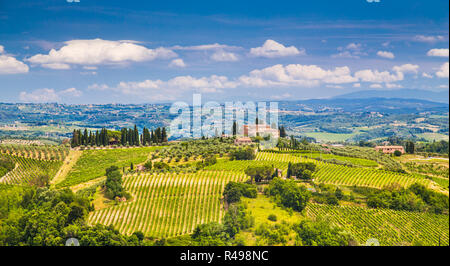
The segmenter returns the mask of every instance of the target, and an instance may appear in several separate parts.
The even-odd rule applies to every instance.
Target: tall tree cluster
[[[71,147],[86,146],[106,146],[112,144],[119,144],[123,146],[136,146],[163,143],[168,141],[168,135],[166,129],[159,127],[153,130],[144,127],[141,135],[136,125],[132,128],[123,128],[119,131],[109,131],[104,128],[99,131],[91,132],[86,129],[82,132],[81,130],[74,130],[71,141]]]

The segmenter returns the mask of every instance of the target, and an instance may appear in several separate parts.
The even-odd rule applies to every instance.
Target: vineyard
[[[372,209],[350,206],[337,206],[314,204],[309,204],[307,208],[307,212],[310,217],[326,219],[338,226],[342,227],[356,238],[360,244],[364,245],[368,239],[373,238],[377,239],[381,245],[385,246],[390,245],[415,245],[419,244],[426,245],[449,245],[449,215],[442,215],[405,211],[398,211],[386,209]]]
[[[155,147],[143,147],[139,148],[117,149],[89,150],[82,151],[82,155],[76,162],[63,181],[57,184],[57,187],[71,186],[92,180],[93,179],[103,176],[105,169],[113,165],[117,166],[120,168],[125,167],[129,167],[131,163],[136,164],[142,163],[146,161],[151,153],[160,147],[153,146]]]
[[[5,156],[13,161],[16,165],[14,169],[2,177],[0,177],[0,183],[13,184],[21,184],[26,183],[31,180],[40,176],[45,175],[53,177],[61,166],[63,161],[55,161],[41,160],[28,158],[9,155],[3,155]]]
[[[172,173],[160,174],[136,174],[124,176],[124,188],[133,195],[133,201],[96,211],[90,214],[89,219],[90,224],[97,224],[114,225],[121,233],[130,234],[136,231],[143,231],[147,236],[160,237],[176,236],[191,233],[198,224],[221,220],[224,214],[221,203],[221,199],[224,186],[230,181],[245,181],[245,175],[224,171],[201,171],[194,174],[176,174]]]
[[[398,173],[382,170],[366,168],[357,168],[321,163],[318,168],[318,172],[314,173],[315,181],[319,183],[353,186],[361,186],[377,188],[382,188],[387,185],[394,183],[397,183],[405,187],[415,183],[419,183],[429,187],[432,181],[423,177],[424,176]]]
[[[0,147],[0,153],[3,154],[21,157],[35,159],[39,160],[58,161],[63,161],[69,152],[69,148],[65,146],[36,145],[30,145],[8,144],[2,144]]]
[[[432,181],[423,177],[422,175],[405,174],[378,169],[359,167],[351,167],[327,163],[285,153],[258,152],[256,159],[259,162],[271,162],[276,166],[277,164],[281,170],[287,168],[287,162],[295,163],[300,162],[312,162],[316,164],[318,169],[314,174],[314,181],[319,183],[336,184],[334,185],[363,186],[377,188],[382,188],[386,185],[396,183],[406,187],[414,183],[419,183],[429,187]],[[239,163],[234,163],[234,166],[230,161],[226,166],[231,170],[239,169]]]

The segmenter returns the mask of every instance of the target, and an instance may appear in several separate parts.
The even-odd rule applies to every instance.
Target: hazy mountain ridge
[[[436,102],[449,103],[449,91],[440,91],[440,92],[424,90],[408,89],[401,89],[397,90],[391,90],[387,91],[377,90],[365,90],[344,94],[334,97],[334,99],[343,99],[341,98],[350,99],[373,98],[390,98],[413,99],[418,99]]]

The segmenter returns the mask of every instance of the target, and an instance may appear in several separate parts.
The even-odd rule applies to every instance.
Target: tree
[[[237,122],[235,121],[233,121],[232,130],[232,135],[235,136],[237,135]]]
[[[303,179],[308,180],[312,178],[312,175],[316,168],[316,164],[309,162],[307,163],[295,163],[290,165],[290,167],[288,164],[288,178],[292,176],[294,176],[299,179]]]
[[[398,157],[402,155],[402,152],[398,150],[395,150],[394,152],[394,156],[397,156]]]
[[[108,198],[114,199],[115,197],[119,197],[126,196],[124,189],[122,186],[122,176],[117,166],[112,166],[106,169],[106,180],[105,185],[106,189],[106,193],[105,193]]]
[[[279,136],[282,138],[286,137],[287,135],[286,131],[284,127],[285,126],[281,126],[280,128],[279,126]]]
[[[252,184],[254,179],[255,181],[256,182],[260,182],[264,179],[270,179],[273,177],[274,169],[273,167],[267,166],[249,166],[245,171],[245,173],[251,177],[252,182]]]
[[[342,200],[344,196],[342,190],[340,188],[336,188],[335,193],[336,198],[340,200]]]
[[[167,142],[168,140],[167,131],[166,133],[166,129],[164,126],[162,129],[161,138],[161,142]]]
[[[232,152],[231,152],[230,156],[231,160],[252,160],[256,157],[255,152],[252,148],[247,148],[243,149],[238,149]]]
[[[242,194],[241,189],[238,183],[234,182],[230,182],[225,186],[223,194],[226,202],[229,204],[234,203],[239,201]]]
[[[145,162],[144,166],[146,169],[147,170],[151,170],[153,165],[151,160],[146,162]]]
[[[414,154],[415,150],[415,146],[414,142],[410,141],[407,141],[405,144],[405,149],[406,153],[410,154]]]
[[[266,193],[270,196],[275,198],[275,200],[279,202],[284,206],[290,208],[297,211],[301,211],[305,208],[308,201],[310,197],[310,193],[303,187],[298,186],[293,180],[282,180],[278,178],[274,178],[270,183],[268,188],[266,189]]]
[[[294,229],[297,233],[300,241],[301,241],[300,245],[317,246],[346,246],[350,245],[354,241],[351,235],[347,234],[344,230],[338,227],[334,227],[327,222],[322,220],[316,221],[312,221],[304,220],[294,227]]]

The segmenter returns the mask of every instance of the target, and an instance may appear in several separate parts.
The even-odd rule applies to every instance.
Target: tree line
[[[123,128],[119,131],[108,130],[104,128],[99,131],[89,131],[85,128],[83,132],[80,130],[74,130],[72,135],[71,142],[71,147],[86,146],[106,146],[111,145],[134,146],[147,145],[163,143],[168,141],[168,135],[165,127],[159,127],[153,130],[144,127],[141,134],[140,134],[136,124],[133,128]]]

